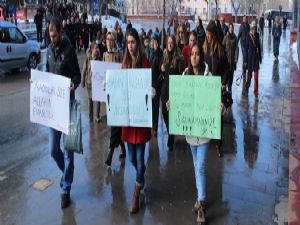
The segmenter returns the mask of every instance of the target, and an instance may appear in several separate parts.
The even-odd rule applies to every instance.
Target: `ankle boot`
[[[134,192],[130,207],[130,213],[133,214],[137,213],[139,209],[139,199],[141,187],[139,184],[135,183]]]
[[[205,222],[205,216],[206,208],[205,203],[204,201],[200,201],[199,204],[199,206],[197,214],[197,223],[204,224]]]
[[[125,146],[123,142],[122,141],[120,145],[121,147],[121,151],[120,152],[119,159],[122,159],[126,157],[126,151]]]
[[[111,166],[112,159],[114,151],[114,148],[110,148],[110,151],[109,152],[106,160],[105,163],[107,166]]]

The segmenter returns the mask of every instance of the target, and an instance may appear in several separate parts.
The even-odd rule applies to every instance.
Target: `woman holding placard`
[[[169,116],[168,112],[166,108],[166,104],[169,99],[169,75],[181,75],[184,69],[184,62],[183,57],[179,48],[176,44],[176,39],[174,35],[172,35],[167,38],[167,47],[165,51],[163,56],[161,68],[162,74],[163,75],[161,80],[162,84],[161,96],[162,106],[162,110],[164,121],[166,125],[168,131],[169,133]],[[169,134],[168,141],[168,143],[167,143],[169,151],[172,151],[174,147],[174,142],[175,138],[174,135]]]
[[[228,71],[228,63],[224,48],[218,37],[219,34],[217,26],[215,22],[216,21],[211,20],[207,26],[206,29],[206,37],[203,45],[204,57],[205,62],[208,66],[209,72],[210,73],[214,76],[221,76],[222,86],[222,92],[226,90],[227,77]],[[221,158],[223,154],[222,153],[221,149],[222,139],[222,121],[221,124],[221,140],[216,140],[216,149],[219,157]]]
[[[194,210],[197,214],[197,223],[205,223],[206,199],[206,170],[205,166],[207,151],[208,153],[210,139],[208,138],[195,137],[191,136],[186,136],[186,140],[190,147],[192,154],[195,173],[197,193],[198,193],[196,202],[194,206]],[[200,47],[196,44],[194,44],[191,49],[191,55],[190,53],[188,68],[187,67],[182,75],[204,75],[209,70],[204,63],[203,58],[201,58],[201,51]],[[166,106],[169,111],[170,108],[170,101],[167,101]],[[223,110],[223,105],[221,102],[220,107],[221,113]]]
[[[146,144],[151,138],[151,128],[133,127],[122,127],[122,141],[127,143],[129,158],[134,167],[136,171],[136,179],[133,197],[130,208],[130,213],[137,213],[139,209],[139,200],[140,192],[144,185],[144,177],[146,166],[145,168],[144,156]],[[126,69],[141,68],[150,68],[150,64],[143,51],[142,44],[139,37],[138,32],[134,29],[129,29],[126,34],[126,47],[125,54],[123,59],[122,68]]]
[[[118,50],[117,41],[117,34],[115,30],[113,29],[108,29],[108,31],[106,35],[106,42],[107,50],[108,51],[103,54],[103,61],[108,62],[113,62],[120,63],[122,59],[122,55],[121,54]],[[110,145],[109,148],[110,149],[109,153],[105,162],[107,166],[111,166],[112,159],[114,151],[114,149],[120,145],[121,149],[120,153],[119,158],[122,159],[126,157],[126,151],[125,146],[121,139],[121,135],[122,131],[121,127],[111,127]]]
[[[89,49],[87,50],[86,55],[86,59],[83,66],[82,75],[82,81],[81,83],[83,88],[86,87],[89,101],[89,119],[91,123],[93,121],[94,109],[94,103],[96,106],[95,122],[99,123],[100,121],[100,102],[93,102],[92,97],[92,76],[91,65],[90,61],[93,60],[100,60],[100,54],[98,46],[96,42],[92,42],[92,43]]]

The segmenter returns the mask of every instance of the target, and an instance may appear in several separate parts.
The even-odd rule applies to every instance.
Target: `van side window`
[[[23,43],[23,36],[19,30],[15,28],[9,28],[9,34],[11,41],[11,42],[16,43]]]
[[[10,41],[10,37],[8,28],[0,28],[0,42],[5,43],[11,42]]]

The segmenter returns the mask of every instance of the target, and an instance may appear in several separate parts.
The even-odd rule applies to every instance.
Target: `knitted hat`
[[[152,32],[151,37],[151,39],[153,39],[157,41],[159,40],[159,37],[156,32]]]
[[[112,38],[116,41],[117,39],[117,35],[116,31],[112,28],[110,28],[107,30],[107,34],[105,35],[111,34]]]
[[[106,36],[110,34],[114,40],[114,49],[113,47],[112,51],[116,51],[117,47],[117,35],[116,31],[112,28],[109,28],[106,34]]]
[[[218,35],[218,30],[216,24],[213,20],[210,20],[209,24],[207,25],[206,30],[207,31],[213,34],[213,36],[217,37]]]
[[[255,20],[254,19],[251,23],[251,28],[256,27],[257,27],[257,24]]]

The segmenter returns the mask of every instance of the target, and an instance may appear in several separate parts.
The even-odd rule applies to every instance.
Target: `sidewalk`
[[[290,132],[291,130],[290,139],[290,144],[289,167],[289,225],[296,225],[300,224],[300,139],[299,141],[300,133],[300,118],[299,114],[300,110],[300,76],[299,69],[292,57],[293,52],[291,48],[290,65],[290,72],[291,76],[290,83],[291,107],[291,123]]]

